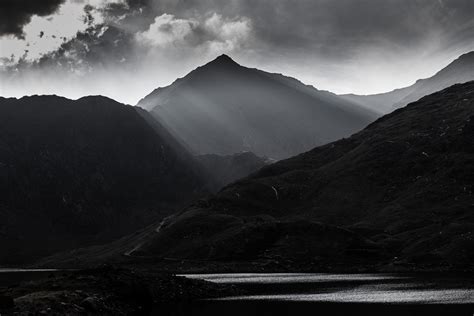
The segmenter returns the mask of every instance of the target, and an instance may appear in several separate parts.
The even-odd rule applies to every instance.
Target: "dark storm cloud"
[[[0,36],[5,35],[13,35],[20,38],[23,36],[23,26],[28,23],[33,15],[46,16],[54,13],[65,0],[0,0]]]
[[[75,38],[65,42],[56,50],[43,56],[34,62],[28,62],[23,59],[15,66],[15,70],[56,71],[68,71],[72,73],[85,71],[88,69],[97,69],[101,67],[105,67],[122,63],[131,56],[138,56],[133,52],[134,40],[133,35],[122,31],[117,27],[100,24],[90,27],[83,32],[79,32]]]
[[[462,32],[473,19],[474,1],[470,0],[355,0],[301,0],[297,1],[285,0],[251,0],[229,1],[207,0],[165,1],[149,1],[148,5],[156,12],[166,12],[181,16],[190,16],[199,12],[215,11],[227,16],[245,16],[251,18],[257,36],[260,41],[278,49],[287,50],[310,49],[324,56],[337,58],[363,46],[383,44],[394,48],[414,46],[428,36]],[[472,29],[463,35],[472,39],[473,34]]]
[[[108,1],[101,10],[108,18],[108,22],[113,24],[115,20],[120,19],[119,26],[129,32],[143,32],[153,23],[155,18],[163,14],[171,14],[178,18],[191,19],[215,12],[227,18],[245,17],[251,21],[255,37],[254,48],[258,50],[270,50],[274,53],[312,54],[322,58],[332,59],[349,58],[362,49],[374,48],[392,50],[407,49],[422,44],[427,40],[441,40],[462,42],[474,38],[472,12],[474,12],[474,1],[470,0],[329,0],[244,0],[232,1],[210,0],[128,0],[121,2]],[[197,43],[205,39],[206,32],[201,32],[201,39],[198,26],[189,42]],[[48,7],[52,10],[60,4],[61,0],[40,1],[44,7],[42,13]],[[85,10],[87,23],[92,23],[91,6],[86,5]],[[8,0],[4,3],[21,3],[30,1]],[[31,15],[34,5],[30,5],[30,9],[23,9]],[[21,34],[21,28],[17,27],[16,34]],[[25,20],[17,25],[25,24]]]

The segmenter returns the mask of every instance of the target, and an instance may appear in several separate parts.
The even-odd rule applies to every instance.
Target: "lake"
[[[345,274],[311,273],[241,273],[239,274],[186,274],[181,276],[193,279],[199,279],[222,284],[233,285],[243,290],[241,295],[177,305],[157,306],[151,315],[190,316],[270,316],[303,315],[381,315],[385,316],[396,315],[458,315],[474,316],[474,277],[470,275],[418,274]],[[0,286],[6,286],[29,280],[47,277],[62,271],[47,269],[32,270],[12,269],[0,269]]]
[[[239,315],[247,316],[258,315],[410,315],[474,315],[474,281],[471,275],[448,275],[426,274],[417,275],[403,274],[350,274],[294,273],[262,274],[245,273],[241,274],[200,274],[182,275],[189,278],[205,280],[222,284],[234,285],[244,289],[246,294],[201,302],[186,307],[172,315],[224,315],[228,316]]]

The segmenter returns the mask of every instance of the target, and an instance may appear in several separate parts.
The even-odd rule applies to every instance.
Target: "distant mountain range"
[[[123,260],[140,260],[141,256],[174,262],[186,259],[220,262],[244,262],[257,269],[318,270],[367,269],[473,269],[474,239],[473,190],[474,172],[474,82],[457,85],[424,97],[426,93],[454,82],[471,80],[474,53],[464,55],[430,79],[421,80],[411,87],[376,96],[339,96],[304,85],[295,79],[241,66],[224,54],[167,87],[157,89],[139,103],[140,107],[127,106],[101,96],[86,97],[75,101],[55,96],[40,96],[0,99],[0,249],[0,264],[18,264],[63,250],[68,251],[46,259],[45,263],[90,264],[119,257]],[[373,122],[377,116],[415,100],[422,98]],[[292,158],[270,163],[306,151]]]
[[[135,250],[135,254],[175,259],[195,259],[224,262],[251,261],[256,269],[270,267],[274,269],[353,270],[364,268],[393,270],[400,269],[444,269],[457,270],[472,269],[474,260],[474,82],[454,86],[433,94],[381,118],[350,138],[340,140],[265,167],[258,172],[227,187],[214,197],[197,202],[163,222],[158,232]]]
[[[0,203],[0,263],[28,261],[34,258],[56,251],[109,240],[134,231],[170,213],[180,206],[209,192],[208,180],[200,164],[183,148],[144,110],[121,104],[104,97],[85,97],[76,101],[54,96],[34,96],[17,99],[0,98],[0,189],[2,197]]]
[[[397,89],[391,92],[372,95],[359,95],[349,94],[339,96],[345,99],[382,114],[386,114],[417,100],[424,96],[446,88],[458,83],[463,83],[474,80],[474,51],[461,56],[446,67],[437,73],[432,78],[418,80],[414,85],[405,88]]]
[[[154,117],[192,152],[197,155],[206,154],[229,155],[246,151],[252,152],[259,156],[277,159],[287,158],[320,145],[348,136],[364,127],[376,118],[376,113],[328,92],[318,90],[311,86],[305,85],[295,79],[241,66],[223,54],[211,62],[197,69],[165,88],[158,88],[139,102],[138,106],[150,110]]]

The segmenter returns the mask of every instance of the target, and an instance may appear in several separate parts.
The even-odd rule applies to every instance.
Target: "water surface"
[[[244,294],[205,301],[188,308],[179,315],[241,315],[245,316],[256,315],[417,315],[474,315],[474,281],[471,276],[426,274],[420,275],[398,274],[337,274],[315,273],[276,273],[272,274],[258,273],[241,273],[239,274],[202,274],[182,275],[189,278],[205,280],[221,284],[233,285],[244,290]]]

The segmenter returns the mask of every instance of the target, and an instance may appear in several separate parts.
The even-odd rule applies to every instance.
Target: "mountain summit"
[[[232,58],[225,54],[223,54],[217,57],[212,61],[207,64],[208,66],[211,65],[215,65],[234,66],[239,66],[239,64],[235,62]]]
[[[167,87],[157,89],[140,101],[137,105],[149,110],[175,137],[181,141],[196,154],[212,154],[229,155],[245,151],[251,151],[258,155],[276,159],[286,158],[337,139],[348,136],[364,127],[377,117],[374,113],[328,92],[320,91],[293,78],[244,67],[240,65],[226,55],[221,55],[214,60],[196,69]]]

